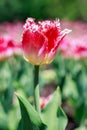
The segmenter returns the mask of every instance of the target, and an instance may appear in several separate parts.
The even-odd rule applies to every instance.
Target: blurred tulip
[[[9,36],[14,42],[17,46],[18,45],[22,42],[20,41],[23,30],[23,23],[19,22],[15,22],[11,23],[7,22],[3,22],[5,23],[0,24],[0,37],[4,37],[2,36],[6,37],[4,36]]]
[[[55,21],[50,20],[40,21],[37,23],[35,22],[33,18],[28,18],[26,21],[26,23],[24,27],[24,31],[22,39],[22,42],[23,54],[26,60],[32,64],[37,65],[41,65],[48,64],[53,61],[54,58],[58,50],[59,45],[60,45],[62,40],[65,36],[67,34],[71,31],[67,29],[66,29],[62,31],[61,32],[60,24],[59,20],[53,20]]]
[[[0,61],[2,61],[14,55],[18,55],[22,54],[21,41],[20,42],[22,32],[23,30],[23,26],[22,28],[23,24],[19,22],[13,23],[7,23],[9,22],[0,24]]]
[[[52,97],[52,95],[50,95],[46,97],[40,97],[40,108],[43,109],[46,105],[47,104],[48,104]]]
[[[14,44],[14,42],[11,38],[7,37],[0,37],[0,61],[2,61],[14,55],[15,54],[19,53],[20,50],[21,52],[21,48],[20,44],[19,46]]]
[[[62,56],[68,58],[80,59],[87,58],[87,25],[86,23],[78,22],[80,21],[75,22],[63,21],[62,24],[63,27],[68,27],[72,29],[72,31],[68,36],[67,34],[67,38],[66,36],[64,40],[63,38],[62,44],[61,44],[59,49],[61,53]]]

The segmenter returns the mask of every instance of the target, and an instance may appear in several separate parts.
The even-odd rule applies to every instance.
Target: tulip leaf
[[[21,117],[22,117],[20,122],[19,125],[18,130],[45,130],[46,128],[46,126],[42,121],[39,114],[36,112],[32,106],[25,97],[22,97],[17,94],[18,99],[19,101],[21,112]]]
[[[50,102],[43,108],[42,113],[42,118],[47,126],[49,128],[46,130],[65,130],[65,128],[67,124],[67,118],[65,114],[60,106],[61,102],[61,98],[59,90],[59,88],[57,88],[57,89],[54,93],[52,98]]]
[[[0,130],[3,129],[9,128],[8,127],[8,122],[6,114],[3,109],[1,102],[0,103]]]
[[[87,127],[85,126],[81,126],[75,129],[76,130],[87,130]]]

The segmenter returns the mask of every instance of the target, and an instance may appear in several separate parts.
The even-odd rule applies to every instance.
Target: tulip
[[[8,22],[0,24],[0,61],[3,61],[8,58],[14,55],[21,55],[22,53],[21,44],[20,39],[23,29],[23,23],[19,22],[9,23]]]
[[[63,39],[66,35],[67,34],[71,31],[67,29],[65,29],[62,31],[61,32],[60,24],[59,20],[53,20],[53,21],[51,20],[39,21],[36,23],[33,18],[28,18],[26,21],[25,25],[24,26],[24,30],[22,38],[22,44],[23,54],[25,59],[32,64],[37,65],[43,65],[51,63],[55,57],[56,54],[58,50],[58,48],[61,43]]]
[[[7,36],[11,38],[13,40],[15,45],[19,45],[22,43],[20,42],[22,31],[23,33],[23,23],[21,22],[12,22],[14,23],[7,22],[3,22],[5,23],[1,23],[0,26],[0,37],[7,37]]]
[[[20,45],[15,45],[13,39],[7,36],[2,36],[4,37],[0,37],[0,61],[4,61],[5,59],[9,58],[14,55],[16,55],[22,53],[22,50]]]
[[[52,97],[51,93],[49,96],[45,97],[40,97],[40,108],[42,109],[48,104]]]
[[[58,50],[58,48],[63,39],[70,31],[71,30],[66,29],[62,31],[61,32],[60,24],[59,20],[52,20],[38,21],[37,24],[33,18],[28,18],[24,26],[24,31],[22,37],[22,45],[23,55],[25,59],[26,60],[32,64],[35,65],[34,74],[34,100],[35,108],[38,113],[40,113],[39,96],[39,65],[45,65],[51,63],[55,57],[56,54]]]
[[[66,58],[70,58],[74,59],[79,60],[87,58],[87,24],[79,21],[69,22],[71,21],[62,21],[62,26],[64,27],[68,27],[72,29],[72,33],[71,33],[64,39],[63,39],[62,43],[59,48],[61,55]]]

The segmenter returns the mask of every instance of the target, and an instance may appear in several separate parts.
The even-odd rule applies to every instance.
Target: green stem
[[[35,66],[34,71],[34,98],[35,108],[38,113],[40,113],[40,109],[39,98],[39,66]]]

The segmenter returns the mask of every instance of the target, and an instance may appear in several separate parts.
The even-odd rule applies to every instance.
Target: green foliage
[[[0,130],[16,130],[17,128],[18,122],[20,118],[19,109],[19,107],[17,103],[16,99],[14,95],[14,91],[18,91],[19,93],[23,93],[23,95],[30,96],[28,95],[32,95],[33,86],[32,77],[31,75],[34,73],[31,73],[31,72],[33,68],[27,64],[26,63],[21,57],[13,57],[8,60],[1,62],[0,63]],[[29,86],[30,83],[31,89]],[[13,118],[14,120],[12,123]],[[25,69],[28,68],[30,69]]]
[[[79,7],[80,18],[81,18],[85,21],[87,22],[87,5],[86,7],[87,3],[87,0],[82,0],[84,1],[78,0],[77,0]]]
[[[5,62],[1,64],[0,62],[0,85],[1,83],[0,88],[0,93],[3,93],[8,87],[10,83],[10,80],[9,80],[11,77],[11,71],[9,67],[9,64],[6,62]],[[2,75],[3,75],[3,76],[2,77]],[[2,86],[1,87],[1,85],[2,85]]]
[[[79,61],[72,59],[65,59],[59,55],[57,55],[57,56],[54,63],[53,64],[54,67],[57,73],[58,77],[58,79],[59,83],[58,83],[61,87],[62,95],[64,104],[65,103],[67,104],[64,106],[64,110],[68,113],[66,114],[72,114],[69,116],[73,115],[72,116],[78,124],[85,127],[87,124],[87,63],[86,59],[79,60]],[[70,107],[70,108],[67,107],[71,106]],[[71,111],[70,109],[71,107]]]
[[[2,106],[0,102],[0,129],[4,129],[3,130],[7,128],[8,124],[7,118]]]
[[[55,59],[53,63],[49,66],[43,67],[41,67],[40,72],[40,83],[41,87],[44,87],[46,83],[47,84],[58,84],[58,86],[60,86],[62,97],[62,105],[64,110],[67,114],[71,114],[72,118],[78,123],[78,129],[76,130],[81,130],[86,129],[87,121],[87,60],[81,60],[79,61],[71,59],[65,59],[58,54]],[[30,64],[26,63],[21,57],[15,57],[1,63],[0,64],[0,130],[17,130],[19,119],[20,121],[20,113],[19,106],[17,102],[17,100],[14,95],[14,91],[18,91],[16,92],[23,95],[30,99],[33,93],[33,71],[32,73],[33,68]],[[52,128],[55,125],[59,125],[60,129],[61,130],[65,128],[67,120],[65,115],[64,113],[59,106],[61,100],[58,91],[58,96],[56,92],[52,99],[42,111],[42,115],[40,115],[40,117],[46,125],[49,124],[49,130],[51,126],[52,124]],[[48,122],[50,121],[55,123],[57,121],[58,124],[53,124]],[[59,124],[61,124],[61,119],[62,121],[62,125],[60,125],[64,128],[61,128]],[[21,130],[21,122],[20,125],[19,130]],[[50,118],[53,116],[55,118]],[[46,116],[49,115],[49,118]],[[70,107],[70,108],[67,107],[71,106]]]
[[[65,130],[66,125],[67,123],[67,119],[65,114],[61,108],[60,106],[61,100],[59,89],[59,87],[54,93],[52,99],[42,111],[40,115],[40,117],[38,114],[31,105],[28,101],[28,100],[23,97],[20,97],[17,93],[17,98],[18,96],[21,111],[22,119],[21,117],[21,122],[20,122],[18,130],[20,129],[21,130],[25,129],[26,130],[30,129],[33,130],[38,130],[38,127],[41,130],[54,130],[52,129],[59,130]],[[46,125],[43,124],[45,123]],[[46,127],[47,124],[47,129]]]
[[[51,0],[24,0],[26,1],[22,0],[13,0],[15,1],[7,0],[9,1],[5,0],[0,0],[0,19],[1,23],[3,21],[13,21],[17,20],[21,19],[19,20],[24,20],[28,17],[33,17],[37,19],[41,19],[54,18],[66,19],[75,20],[81,19],[87,21],[87,10],[86,6],[87,2],[86,0],[81,1],[79,0],[53,0],[55,1]],[[9,13],[10,11],[10,15]]]
[[[46,130],[54,130],[52,129],[59,130],[65,130],[65,129],[67,122],[67,118],[65,114],[61,108],[60,106],[61,102],[61,100],[59,88],[58,87],[56,91],[55,91],[51,100],[45,107],[42,111],[42,118],[47,126],[48,126],[48,129]]]
[[[46,126],[42,121],[39,115],[34,109],[28,101],[28,100],[23,97],[22,97],[17,94],[18,99],[19,101],[21,112],[21,116],[22,116],[21,120],[20,124],[21,122],[21,127],[20,125],[18,129],[21,130],[25,130],[23,129],[27,130],[31,129],[32,130],[36,130],[40,129],[41,130],[45,130],[46,128]]]
[[[80,128],[74,129],[77,130],[87,130],[87,127],[83,126],[78,127]]]
[[[67,74],[65,81],[65,83],[63,87],[63,94],[64,98],[68,98],[69,97],[70,101],[71,99],[73,103],[73,100],[75,104],[75,102],[78,98],[79,96],[76,84],[74,80],[70,78],[72,77],[68,75]]]

